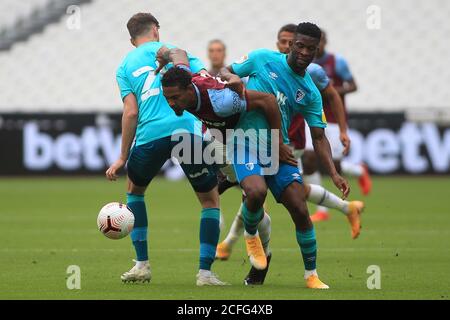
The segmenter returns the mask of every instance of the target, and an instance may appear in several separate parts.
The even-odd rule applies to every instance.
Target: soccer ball
[[[100,231],[107,237],[111,239],[120,239],[127,236],[133,228],[135,219],[133,214],[129,208],[124,204],[117,202],[113,202],[105,205],[100,211],[97,220],[97,225]]]

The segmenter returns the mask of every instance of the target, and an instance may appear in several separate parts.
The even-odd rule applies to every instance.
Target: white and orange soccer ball
[[[100,231],[107,237],[111,239],[120,239],[125,237],[132,231],[134,224],[135,219],[133,214],[129,208],[124,204],[117,202],[112,202],[105,205],[100,211],[97,220],[97,225]]]

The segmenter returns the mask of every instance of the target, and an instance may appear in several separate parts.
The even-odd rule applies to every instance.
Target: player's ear
[[[133,46],[136,47],[136,46],[135,42],[133,38],[130,38],[130,41]]]

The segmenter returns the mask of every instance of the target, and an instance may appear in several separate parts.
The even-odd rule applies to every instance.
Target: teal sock
[[[316,261],[317,253],[316,238],[314,228],[305,231],[296,230],[296,235],[297,241],[300,247],[303,259],[305,270],[312,270],[316,269]]]
[[[246,205],[246,201],[243,202],[242,210],[242,214],[244,222],[244,226],[245,230],[248,234],[255,235],[257,231],[257,227],[259,223],[263,217],[264,213],[263,207],[259,208],[256,212],[249,211]]]
[[[144,261],[148,260],[148,254],[147,235],[148,225],[146,208],[143,195],[138,195],[127,193],[127,204],[128,208],[132,211],[135,218],[134,228],[130,234],[136,253],[136,261]]]
[[[217,244],[219,239],[220,231],[219,225],[220,219],[220,208],[206,208],[202,210],[201,214],[200,229],[200,250],[199,269],[210,270],[215,257]]]

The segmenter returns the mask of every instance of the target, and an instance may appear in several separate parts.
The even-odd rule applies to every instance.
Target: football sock
[[[297,241],[300,247],[304,264],[305,270],[311,271],[316,269],[316,262],[317,252],[316,239],[314,227],[310,229],[305,231],[296,230],[296,235]]]
[[[359,164],[355,164],[348,161],[341,161],[341,166],[342,172],[346,175],[359,177],[364,174],[362,173],[364,172],[363,167]]]
[[[144,200],[144,195],[139,195],[127,193],[127,205],[134,215],[135,219],[134,227],[130,234],[136,253],[136,261],[147,261],[148,259],[147,237],[147,233],[148,225],[146,208]]]
[[[245,231],[250,235],[255,235],[257,231],[257,227],[263,216],[264,212],[264,211],[263,207],[259,208],[256,212],[249,211],[246,205],[246,201],[245,201],[242,206],[242,211]]]
[[[269,245],[271,232],[271,220],[270,216],[266,213],[265,212],[263,218],[258,225],[258,231],[260,239],[262,243],[263,248],[266,255],[267,256],[269,255],[270,251]]]
[[[136,267],[140,269],[143,268],[148,265],[148,260],[146,261],[136,261]]]
[[[307,201],[311,202],[318,205],[325,206],[329,208],[336,209],[347,215],[349,211],[349,202],[341,199],[336,195],[328,191],[320,185],[310,184],[310,192],[308,196]]]
[[[227,245],[232,246],[235,244],[235,243],[243,233],[244,227],[243,219],[242,214],[242,203],[234,219],[230,229],[224,241]]]
[[[317,171],[313,173],[314,174],[304,176],[305,180],[308,184],[321,186],[322,183],[321,176],[320,172]],[[328,212],[328,208],[324,206],[319,205],[318,204],[316,209],[317,211]],[[316,202],[311,201],[311,202],[315,203]]]
[[[312,275],[318,276],[317,271],[316,269],[312,270],[305,270],[304,277],[305,280],[309,278]]]
[[[200,250],[199,269],[204,270],[210,270],[215,257],[217,244],[219,239],[220,231],[219,225],[220,215],[220,208],[204,208],[201,213],[200,230]]]

